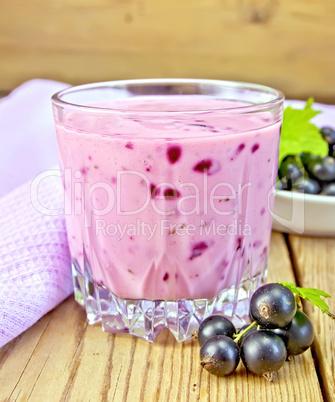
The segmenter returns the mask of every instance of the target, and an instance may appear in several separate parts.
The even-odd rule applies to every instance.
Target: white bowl
[[[335,236],[335,197],[333,196],[304,194],[290,191],[277,190],[275,197],[275,201],[273,213],[273,229],[279,231],[286,233],[291,233],[316,236]]]
[[[273,215],[273,229],[282,232],[318,236],[335,236],[335,196],[315,195],[305,194],[289,191],[277,190],[275,196],[275,201]],[[335,105],[328,105],[317,103],[313,103],[313,109],[323,111],[312,119],[313,123],[320,127],[329,125],[335,128]],[[299,109],[305,107],[305,102],[296,100],[287,100],[284,105]]]

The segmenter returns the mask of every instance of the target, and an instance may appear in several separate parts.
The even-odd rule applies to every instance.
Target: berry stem
[[[250,329],[256,325],[257,325],[257,322],[255,321],[253,321],[250,325],[241,332],[238,334],[237,335],[234,340],[235,343],[238,343],[244,334],[248,332]]]
[[[325,313],[330,317],[330,318],[335,319],[335,315],[328,311],[328,312]]]
[[[295,298],[298,312],[299,311],[303,311],[303,307],[301,299],[299,295],[297,294],[295,294]]]
[[[197,340],[198,338],[198,331],[196,330],[192,333],[191,337],[192,339]]]
[[[273,370],[272,372],[270,371],[268,372],[263,374],[263,376],[267,381],[272,382],[274,381],[275,373]]]

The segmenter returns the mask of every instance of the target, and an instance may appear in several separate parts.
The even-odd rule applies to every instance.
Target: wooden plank
[[[183,0],[100,0],[96,1],[82,0],[33,0],[26,2],[19,0],[0,0],[0,90],[10,90],[27,79],[39,77],[60,80],[74,84],[117,79],[147,77],[186,77],[230,79],[268,84],[283,90],[289,98],[305,98],[312,95],[319,101],[335,102],[335,76],[333,72],[335,63],[335,26],[334,22],[335,4],[333,0],[280,0],[275,1],[253,0]]]
[[[50,313],[45,316],[35,325],[4,348],[5,352],[0,353],[0,400],[16,400],[25,401],[29,400],[50,401],[55,400],[60,389],[65,391],[67,383],[72,378],[76,362],[76,356],[80,351],[81,341],[87,325],[84,311],[70,297]],[[39,386],[43,381],[43,387]]]
[[[300,400],[305,401],[322,401],[320,388],[310,351],[285,364],[274,383],[269,383],[262,378],[247,373],[242,364],[234,374],[226,378],[220,378],[210,375],[201,369],[199,363],[199,347],[196,341],[192,341],[178,344],[168,331],[163,331],[153,344],[130,336],[118,336],[102,333],[100,325],[87,326],[83,311],[70,298],[45,317],[37,324],[0,352],[1,365],[0,372],[0,400],[39,401],[43,400],[104,401],[230,401],[234,400],[255,401],[263,400],[284,401]],[[273,281],[285,280],[294,281],[293,273],[286,245],[282,234],[274,233],[272,236],[268,280]]]
[[[292,251],[297,279],[298,283],[303,287],[317,288],[325,291],[333,297],[326,300],[331,312],[335,313],[335,271],[334,267],[335,255],[335,238],[325,239],[290,235],[289,240]],[[331,320],[328,316],[322,314],[318,308],[314,308],[311,303],[305,302],[305,308],[313,323],[315,332],[314,348],[322,381],[322,386],[325,396],[328,401],[333,401],[335,397],[335,321]]]

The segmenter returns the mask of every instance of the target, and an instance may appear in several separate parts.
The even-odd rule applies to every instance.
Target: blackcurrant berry
[[[268,330],[281,337],[285,344],[287,340],[287,329],[290,327],[291,323],[290,323],[284,328],[280,328],[268,329]]]
[[[320,131],[325,141],[329,144],[335,144],[335,130],[331,127],[329,127],[325,126],[320,129]]]
[[[314,165],[312,172],[315,178],[320,182],[330,182],[335,179],[335,159],[329,156],[328,156],[324,158],[323,158],[322,162]]]
[[[335,152],[335,131],[333,128],[329,127],[322,127],[320,131],[324,139],[328,144],[329,148],[329,154],[330,156],[334,156]]]
[[[286,343],[287,351],[289,355],[298,355],[302,353],[308,349],[311,345],[313,341],[314,337],[313,327],[311,322],[307,315],[300,311],[297,311],[286,333],[287,340]]]
[[[296,312],[296,304],[294,295],[289,289],[282,285],[277,283],[270,283],[259,288],[253,295],[250,302],[250,312],[253,319],[261,326],[267,328],[282,328],[289,324],[289,323],[293,318]]]
[[[306,177],[302,177],[298,179],[297,179],[295,183],[292,186],[292,190],[308,194],[318,194],[320,191],[320,186],[318,182],[310,178]]]
[[[284,177],[283,179],[282,179],[278,181],[277,181],[276,185],[276,189],[279,190],[289,190],[292,188],[289,188],[287,181]]]
[[[291,189],[293,184],[299,177],[303,176],[303,174],[299,166],[296,161],[296,159],[293,155],[289,155],[283,160],[279,168],[278,174],[281,181],[287,184],[287,189],[289,190]]]
[[[235,327],[231,321],[227,318],[221,315],[213,315],[206,318],[201,324],[198,331],[198,341],[200,346],[202,346],[206,340],[214,336],[219,335],[224,335],[232,338],[236,331]]]
[[[239,348],[236,344],[231,338],[222,335],[218,335],[210,338],[201,346],[200,351],[201,366],[209,372],[218,376],[225,376],[231,374],[237,367],[240,359],[239,352]]]
[[[246,368],[254,374],[263,375],[270,375],[271,372],[277,371],[282,367],[287,357],[287,353],[284,341],[279,336],[268,330],[256,330],[244,339],[241,348],[241,358]]]
[[[322,191],[321,194],[332,196],[335,196],[335,183],[332,183],[325,185],[322,187]]]
[[[313,177],[312,171],[315,164],[322,163],[322,157],[318,155],[316,155],[309,153],[304,152],[300,154],[300,159],[308,175]]]

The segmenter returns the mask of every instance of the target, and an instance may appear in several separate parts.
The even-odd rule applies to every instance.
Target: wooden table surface
[[[306,304],[305,310],[313,321],[315,333],[315,339],[312,349],[286,363],[278,373],[276,380],[272,383],[247,372],[241,363],[236,372],[228,377],[220,378],[210,375],[201,369],[199,363],[199,347],[196,341],[189,341],[179,345],[168,331],[164,330],[153,344],[127,335],[113,335],[102,332],[100,325],[87,326],[84,310],[70,297],[23,334],[0,349],[0,401],[7,401],[171,401],[313,401],[335,401],[335,322],[312,307],[310,303]],[[271,242],[268,281],[284,281],[297,282],[300,286],[321,288],[335,297],[335,239],[330,239],[289,236],[287,242],[282,234],[273,232]],[[328,299],[331,311],[335,311],[335,298]]]

